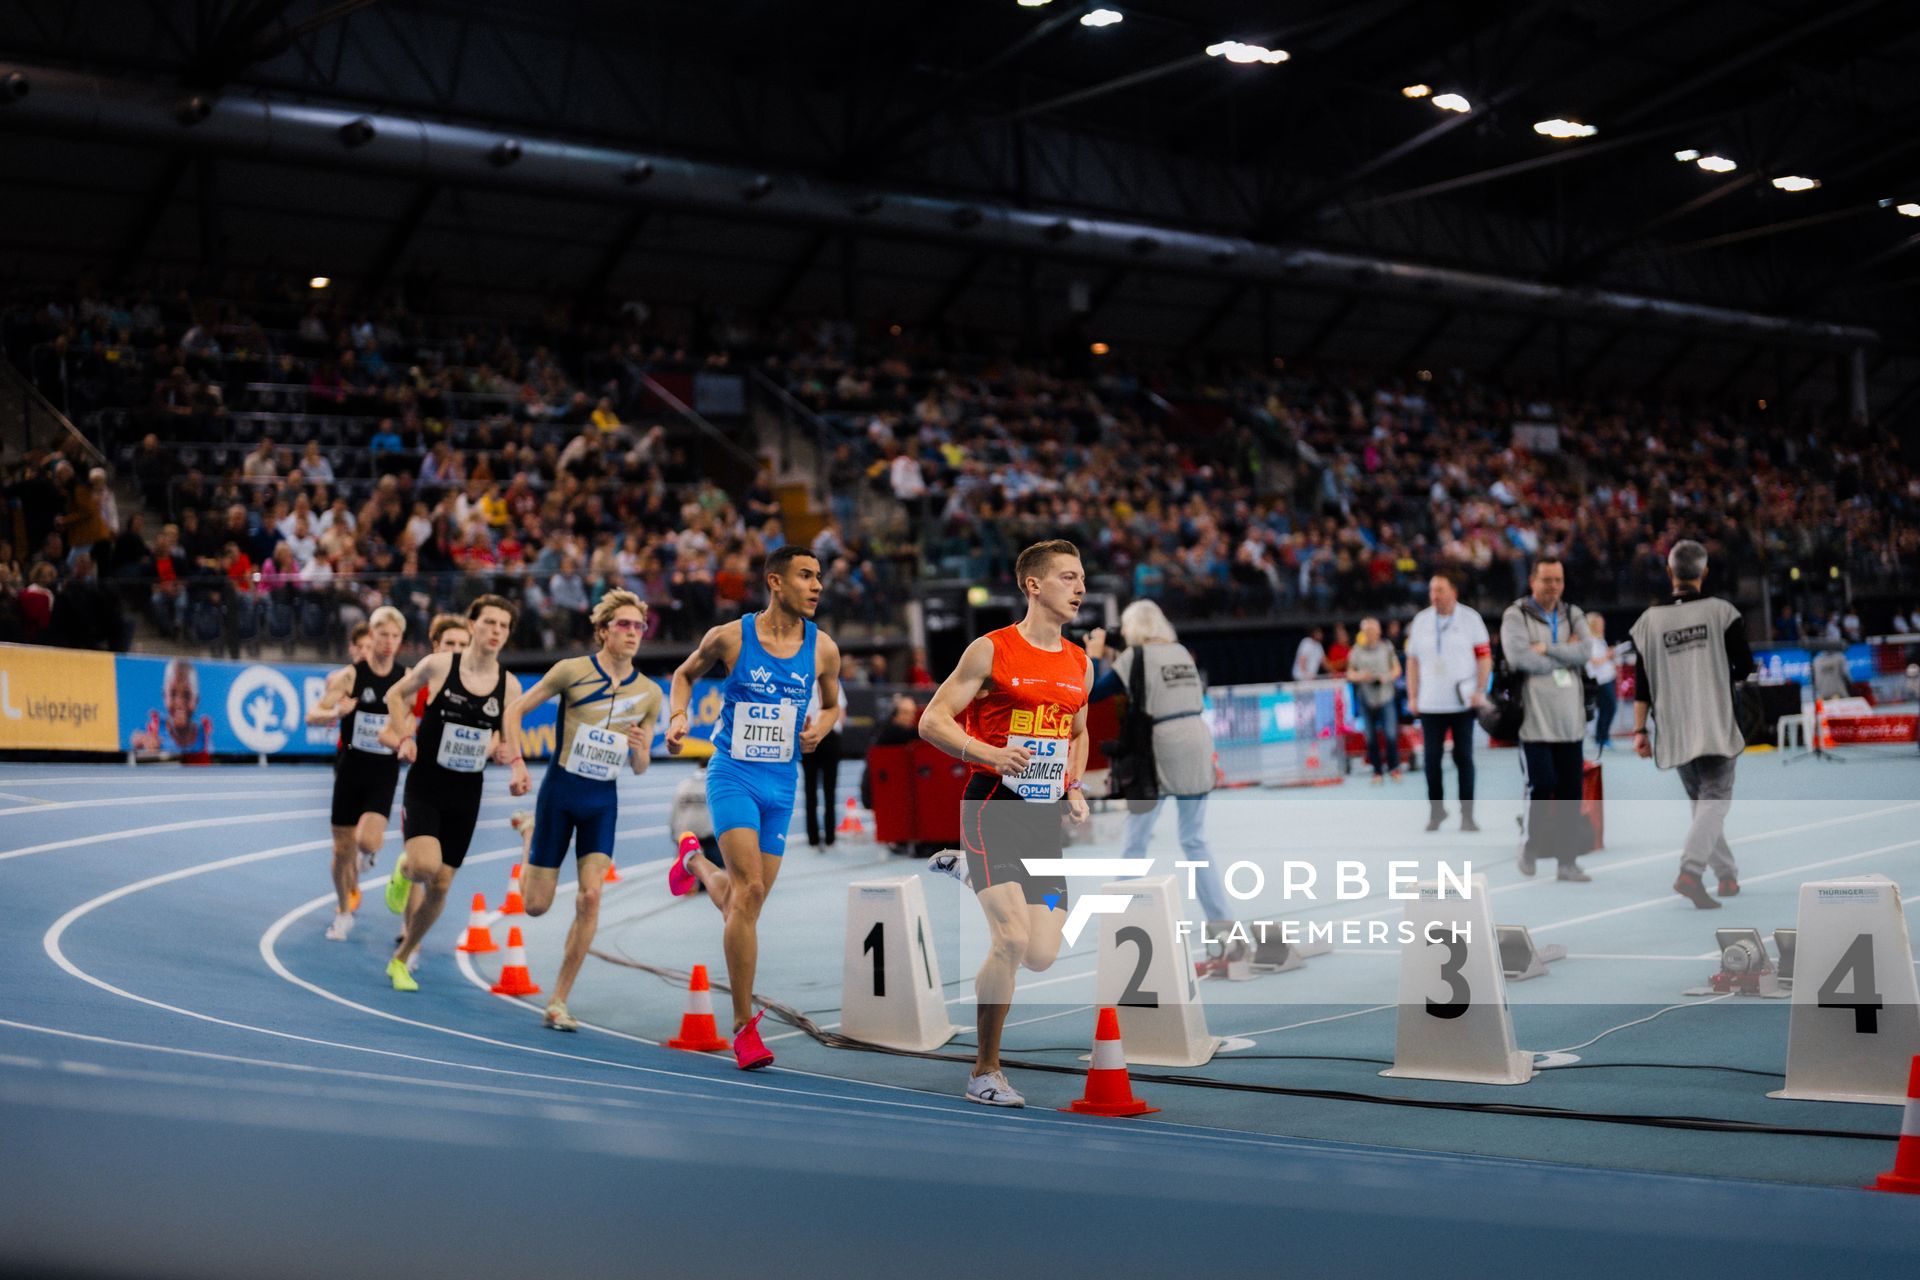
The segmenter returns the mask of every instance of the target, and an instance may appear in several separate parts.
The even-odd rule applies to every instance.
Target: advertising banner
[[[62,750],[111,752],[118,749],[115,658],[113,654],[0,643],[0,750]]]
[[[0,751],[58,751],[128,752],[142,757],[203,761],[225,756],[324,757],[335,753],[338,738],[336,726],[309,727],[304,717],[321,699],[328,675],[338,667],[316,664],[126,655],[0,643]],[[709,755],[722,701],[721,680],[695,682],[686,756]],[[521,749],[530,760],[550,759],[556,743],[558,699],[551,699],[523,719]],[[653,754],[665,757],[665,715],[655,723]],[[519,672],[523,689],[541,674]],[[665,702],[668,679],[654,676]]]

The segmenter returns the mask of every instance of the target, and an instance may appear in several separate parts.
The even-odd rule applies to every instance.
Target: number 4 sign
[[[943,985],[919,876],[850,883],[843,963],[843,1004],[840,1030],[849,1037],[894,1048],[925,1051],[944,1045],[957,1032],[947,1016]]]
[[[1920,996],[1898,886],[1878,875],[1803,884],[1800,892],[1795,979],[1789,1033],[1786,1087],[1770,1097],[1904,1105],[1909,1066],[1920,1049]]]
[[[1506,1085],[1526,1083],[1533,1075],[1533,1054],[1516,1049],[1484,876],[1474,875],[1469,884],[1469,897],[1441,896],[1439,884],[1423,883],[1406,906],[1405,918],[1413,937],[1402,948],[1394,1065],[1383,1076]]]

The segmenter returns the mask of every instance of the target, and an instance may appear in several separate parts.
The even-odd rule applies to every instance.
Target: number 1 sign
[[[910,876],[849,884],[843,964],[843,1001],[841,1031],[850,1037],[894,1048],[925,1051],[944,1045],[957,1031],[949,1020],[920,877]]]

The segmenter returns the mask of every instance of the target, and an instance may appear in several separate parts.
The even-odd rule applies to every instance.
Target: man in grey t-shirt
[[[1704,872],[1712,866],[1721,899],[1739,893],[1736,862],[1724,837],[1724,823],[1730,808],[1736,761],[1745,744],[1734,716],[1732,684],[1750,674],[1755,667],[1741,615],[1731,603],[1702,595],[1708,556],[1700,542],[1685,540],[1674,544],[1667,561],[1674,594],[1673,602],[1648,608],[1630,631],[1639,657],[1635,696],[1635,751],[1642,757],[1652,756],[1660,769],[1676,769],[1692,804],[1692,819],[1684,845],[1681,869],[1673,888],[1700,909],[1717,909],[1722,905],[1704,887]]]

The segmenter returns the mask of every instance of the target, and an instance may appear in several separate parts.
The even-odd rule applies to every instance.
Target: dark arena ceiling
[[[362,294],[429,281],[481,310],[597,295],[923,326],[952,324],[1039,340],[1088,335],[1125,348],[1482,369],[1584,386],[1751,392],[1832,405],[1858,348],[1876,418],[1906,418],[1920,399],[1920,128],[1920,17],[1909,0],[1553,0],[1513,4],[1396,0],[1330,2],[913,0],[471,3],[394,0],[0,1],[0,165],[7,177],[0,269],[7,280],[216,285],[234,273],[323,274]]]

